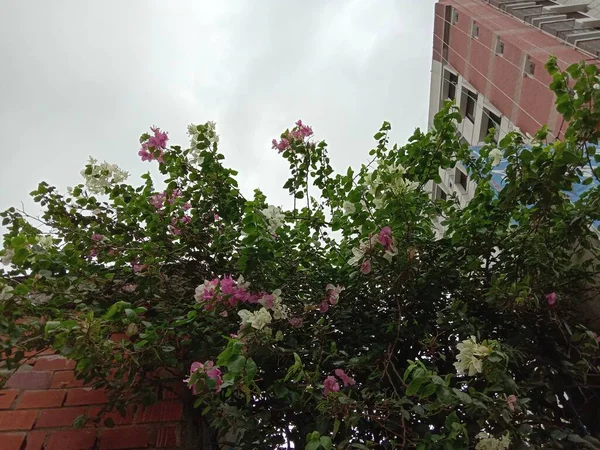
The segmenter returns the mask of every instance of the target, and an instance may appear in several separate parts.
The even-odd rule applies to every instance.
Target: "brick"
[[[51,355],[45,356],[38,357],[35,363],[34,368],[35,371],[50,371],[67,370],[74,369],[76,364],[75,361],[67,359],[61,356],[55,355]]]
[[[32,431],[27,433],[25,450],[42,450],[44,444],[46,439],[47,433],[44,431]]]
[[[30,372],[16,372],[9,378],[5,386],[8,388],[21,389],[49,389],[52,381],[52,372],[46,371],[34,371]]]
[[[84,385],[83,380],[77,380],[75,377],[74,371],[59,371],[54,374],[52,381],[51,388],[54,389],[66,388],[81,387]]]
[[[17,402],[16,409],[47,408],[62,406],[66,393],[66,390],[31,390],[27,391],[24,391]]]
[[[47,409],[40,411],[39,415],[35,424],[35,428],[47,428],[68,427],[72,426],[75,419],[80,415],[84,415],[86,411],[86,407],[75,407],[73,408],[59,408]]]
[[[56,353],[55,350],[51,349],[46,349],[42,350],[34,350],[25,352],[24,355],[27,358],[34,357],[32,356],[37,356],[52,355]]]
[[[173,425],[171,426],[161,426],[158,430],[156,437],[156,441],[155,446],[158,448],[176,447],[179,446],[179,430],[177,425]]]
[[[177,401],[164,401],[145,408],[138,413],[136,422],[139,423],[162,422],[173,422],[181,420],[183,412],[183,407],[181,402]]]
[[[0,411],[0,431],[21,430],[30,430],[33,426],[37,413],[35,410],[29,410],[25,411]]]
[[[114,342],[118,343],[122,341],[122,340],[129,341],[130,339],[127,335],[126,333],[112,333],[109,339]]]
[[[0,450],[20,450],[25,439],[26,433],[0,433]]]
[[[95,447],[96,435],[94,430],[63,430],[59,431],[56,431],[51,434],[44,450],[83,450],[92,449]]]
[[[164,386],[161,391],[163,400],[172,399],[179,399],[183,398],[185,390],[187,389],[186,384],[181,382],[178,380],[177,382],[169,383]]]
[[[20,391],[16,390],[6,389],[8,390],[0,390],[0,410],[5,409],[10,409],[15,399]]]
[[[69,406],[90,405],[107,403],[108,399],[104,390],[98,389],[98,390],[90,388],[76,388],[68,391],[66,400],[64,404],[65,406]]]
[[[100,439],[100,450],[106,450],[129,449],[147,447],[148,443],[148,429],[145,427],[141,427],[106,429],[103,431]]]
[[[104,420],[108,418],[112,419],[115,425],[119,426],[132,424],[133,422],[135,411],[135,407],[131,406],[127,408],[125,416],[123,416],[117,411],[112,411],[101,415],[100,420],[96,423],[94,419],[98,418],[102,411],[102,407],[98,406],[90,407],[88,412],[88,416],[90,420],[87,425],[91,427],[95,426],[98,427],[104,427]]]

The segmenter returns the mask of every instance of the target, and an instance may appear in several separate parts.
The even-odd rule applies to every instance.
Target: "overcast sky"
[[[394,140],[403,144],[416,127],[426,128],[434,0],[305,0],[187,1],[107,0],[96,2],[69,0],[36,1],[0,0],[0,126],[2,141],[0,169],[0,210],[24,201],[27,210],[36,212],[27,195],[42,179],[62,189],[81,182],[80,172],[89,155],[115,164],[132,173],[132,183],[153,164],[140,162],[138,136],[154,124],[169,132],[170,144],[187,145],[186,124],[216,121],[227,164],[240,171],[238,179],[245,194],[259,186],[272,204],[290,205],[281,187],[287,176],[285,163],[269,143],[299,118],[313,127],[317,138],[327,140],[335,169],[367,162],[373,135],[384,120],[391,121]]]

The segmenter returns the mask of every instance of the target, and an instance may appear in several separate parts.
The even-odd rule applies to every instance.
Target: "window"
[[[456,100],[456,89],[458,82],[458,76],[448,71],[445,71],[444,78],[445,78],[444,82],[445,84],[444,89],[445,99]]]
[[[499,140],[500,127],[501,121],[501,117],[486,109],[483,109],[483,117],[482,124],[479,141],[482,143],[493,128],[495,130],[493,138],[493,142],[497,143]]]
[[[528,55],[527,55],[525,63],[525,73],[531,76],[534,76],[535,70],[535,64]]]
[[[447,200],[447,194],[443,188],[439,185],[437,184],[435,185],[434,186],[434,200],[443,200],[443,201]]]
[[[475,121],[475,108],[477,101],[477,94],[476,94],[465,88],[464,88],[462,92],[463,98],[465,98],[464,107],[464,116],[470,120],[473,124]]]
[[[499,37],[498,37],[496,41],[496,47],[495,51],[496,55],[503,55],[504,51],[504,44]]]
[[[463,171],[456,167],[455,172],[455,181],[456,185],[461,187],[463,191],[463,193],[467,193],[468,181],[468,177]]]
[[[474,38],[478,38],[479,34],[479,27],[474,21],[472,25],[472,29],[471,36]]]
[[[452,25],[456,24],[458,22],[459,16],[458,12],[456,9],[452,8],[452,17],[451,21]]]

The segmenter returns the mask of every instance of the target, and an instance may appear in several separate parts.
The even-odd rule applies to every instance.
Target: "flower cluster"
[[[99,165],[97,160],[91,157],[90,157],[85,169],[81,171],[81,175],[84,177],[86,186],[89,192],[96,194],[104,194],[106,188],[110,188],[112,185],[123,182],[129,177],[129,173],[120,169],[117,165],[104,162]]]
[[[332,284],[328,284],[326,287],[327,297],[322,300],[320,307],[320,312],[324,313],[328,311],[330,303],[333,307],[338,303],[340,294],[345,288],[339,286],[335,286]]]
[[[216,123],[211,121],[210,121],[203,125],[196,125],[192,124],[188,125],[187,132],[190,138],[190,146],[191,150],[190,154],[192,164],[200,165],[204,162],[204,158],[201,155],[201,147],[206,147],[202,145],[207,143],[210,145],[219,143],[219,136],[216,132]]]
[[[215,385],[215,391],[219,393],[223,384],[222,373],[219,368],[214,366],[214,362],[210,360],[203,363],[197,362],[191,363],[190,373],[190,377],[184,380],[193,391],[194,394],[197,394],[196,383],[192,381],[192,377],[196,374],[202,375],[203,374],[208,378],[214,381]]]
[[[324,396],[327,396],[331,392],[339,392],[340,388],[338,380],[335,376],[330,375],[324,380],[323,385],[324,385],[323,392]],[[345,387],[355,385],[355,380],[349,376],[341,369],[336,369],[334,372],[336,376],[340,379]]]
[[[42,248],[45,250],[48,250],[53,247],[53,240],[52,236],[39,236],[37,239],[37,244]]]
[[[479,450],[504,450],[508,449],[511,443],[509,433],[507,433],[498,439],[489,434],[490,433],[482,432],[478,434],[477,433],[476,437],[479,441],[474,449]]]
[[[371,260],[368,256],[379,250],[378,244],[382,246],[384,251],[383,257],[389,261],[398,254],[395,238],[392,237],[392,231],[390,227],[387,226],[382,228],[378,234],[372,236],[367,240],[360,243],[358,247],[352,249],[353,255],[348,261],[348,264],[353,266],[361,263],[360,269],[363,274],[368,274],[371,270]]]
[[[166,144],[168,140],[167,132],[163,132],[157,127],[150,127],[153,135],[147,134],[142,135],[141,142],[142,146],[138,153],[142,160],[143,161],[153,161],[155,158],[159,163],[163,163],[163,152],[166,148]],[[155,152],[159,153],[158,157],[155,156]]]
[[[386,203],[386,194],[385,189],[389,189],[393,195],[399,195],[417,189],[419,183],[411,181],[405,178],[406,168],[400,165],[394,164],[380,166],[376,171],[368,173],[364,176],[363,180],[364,184],[368,191],[373,197],[373,203],[376,208],[380,209],[384,207]],[[391,178],[390,182],[384,182],[382,176]]]
[[[244,309],[237,312],[242,321],[241,323],[242,327],[249,325],[253,328],[260,330],[272,322],[272,317],[268,310],[264,306],[254,313]]]
[[[279,154],[285,151],[291,147],[291,143],[295,141],[298,142],[304,142],[314,134],[312,129],[310,126],[303,124],[302,120],[298,120],[295,124],[295,126],[292,130],[287,132],[282,136],[280,142],[275,139],[272,140],[272,148],[278,150]]]
[[[491,348],[485,345],[478,344],[475,336],[471,336],[470,338],[463,341],[456,346],[459,351],[457,356],[457,360],[454,364],[458,374],[472,376],[482,372],[483,358],[487,357],[491,352]]]
[[[555,305],[557,300],[557,294],[554,292],[548,294],[546,294],[545,297],[549,306],[551,306],[551,307]]]
[[[268,229],[271,234],[275,234],[276,230],[283,225],[285,217],[281,208],[273,206],[274,205],[270,205],[261,211],[266,218],[268,223]]]
[[[205,309],[210,310],[214,310],[217,305],[223,305],[227,307],[234,307],[239,303],[258,303],[261,295],[252,294],[248,291],[249,283],[244,280],[243,276],[240,275],[236,281],[231,276],[224,276],[223,279],[216,278],[212,280],[205,280],[204,283],[196,287],[194,297],[197,302],[204,304]]]

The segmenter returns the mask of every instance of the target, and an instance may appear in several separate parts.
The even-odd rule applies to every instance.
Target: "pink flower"
[[[515,395],[511,394],[507,398],[505,394],[505,398],[507,406],[510,410],[510,411],[514,411],[515,410],[515,406],[517,402],[517,398]]]
[[[379,242],[381,243],[385,250],[391,250],[393,246],[393,241],[391,236],[392,232],[390,226],[385,226],[387,227],[382,228],[379,234]]]
[[[188,224],[191,222],[191,217],[189,216],[183,216],[180,220],[181,223]]]
[[[326,300],[323,300],[320,306],[320,312],[323,313],[327,312],[329,308],[329,306]]]
[[[324,381],[324,386],[323,390],[324,396],[326,396],[331,392],[337,392],[341,389],[338,383],[336,378],[333,376],[328,376]]]
[[[328,291],[329,295],[328,299],[331,304],[332,305],[336,305],[338,302],[340,294],[344,289],[344,287],[337,286],[331,285],[333,284],[328,284],[326,287],[326,291]]]
[[[132,293],[136,291],[138,286],[136,285],[138,284],[133,284],[129,283],[131,284],[127,284],[122,287],[122,290],[126,292]]]
[[[141,157],[142,161],[152,161],[153,159],[153,155],[149,152],[147,150],[144,144],[140,150],[139,149],[138,155]]]
[[[219,215],[215,213],[213,217],[214,219],[214,221],[219,221],[221,219]]]
[[[105,236],[101,234],[94,233],[91,237],[91,240],[98,242],[100,242],[104,240],[105,238]]]
[[[145,264],[141,264],[133,263],[132,268],[133,266],[133,271],[136,273],[146,270],[148,267],[149,266]]]
[[[355,380],[347,375],[342,369],[336,369],[334,373],[337,377],[341,379],[344,385],[344,387],[346,387],[350,385],[355,385]]]
[[[94,256],[95,258],[98,254],[98,250],[95,248],[91,248],[89,252],[89,256],[93,258]]]
[[[272,148],[278,150],[280,154],[281,153],[286,150],[289,146],[290,144],[288,139],[284,138],[283,137],[279,143],[276,139],[272,139]]]
[[[550,293],[545,295],[547,296],[545,296],[549,306],[554,306],[557,300],[557,294],[554,292]]]
[[[168,141],[168,137],[166,132],[161,132],[160,128],[156,127],[151,127],[151,129],[154,133],[154,136],[151,136],[148,140],[148,146],[157,149],[165,149],[167,141]]]
[[[182,193],[180,189],[178,187],[171,192],[171,196],[166,201],[167,204],[173,204],[176,200],[176,199],[181,197],[182,195]],[[164,194],[166,198],[166,191]]]
[[[297,328],[298,328],[302,327],[303,323],[303,319],[301,318],[295,317],[297,318],[291,318],[289,321],[289,323],[292,327]]]
[[[215,392],[219,393],[221,389],[221,385],[223,384],[222,376],[222,372],[217,368],[213,368],[212,365],[213,365],[212,361],[208,361],[211,363],[210,369],[206,371],[206,375],[210,378],[214,380],[216,383]],[[208,362],[207,365],[208,367]]]
[[[181,235],[182,231],[180,228],[170,225],[169,224],[169,229],[172,234],[175,235]]]
[[[263,297],[259,301],[264,307],[268,309],[272,309],[273,307],[274,300],[274,296],[270,294],[266,294],[262,296]]]
[[[187,202],[182,206],[183,210],[187,211],[187,210],[191,209],[191,205],[190,202]]]
[[[163,193],[157,193],[159,194],[152,195],[149,199],[149,201],[150,205],[157,209],[163,208],[162,207],[167,196]]]
[[[371,261],[369,260],[365,260],[361,265],[360,271],[364,274],[369,274],[371,271]]]

